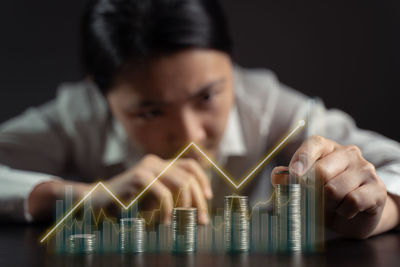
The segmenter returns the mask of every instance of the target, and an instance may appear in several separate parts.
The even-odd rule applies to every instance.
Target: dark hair
[[[107,92],[113,84],[113,80],[118,72],[125,64],[179,51],[188,48],[204,48],[215,49],[231,55],[231,41],[223,12],[217,0],[94,0],[89,3],[82,22],[82,56],[86,72],[92,77],[99,88],[103,93]]]

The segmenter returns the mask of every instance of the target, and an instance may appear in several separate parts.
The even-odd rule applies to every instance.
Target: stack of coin
[[[69,242],[69,251],[70,253],[79,254],[89,254],[95,252],[96,246],[96,236],[93,234],[74,234],[70,235],[68,240]]]
[[[193,252],[196,250],[196,245],[197,223],[197,208],[174,208],[172,214],[173,251],[178,253],[182,253]]]
[[[145,220],[142,218],[122,218],[120,221],[120,246],[121,252],[127,253],[132,252],[143,252],[145,249]]]
[[[250,229],[249,231],[250,226],[248,216],[248,200],[247,196],[225,196],[224,203],[224,217],[225,247],[228,252],[239,252],[248,251],[250,244]]]
[[[301,251],[301,188],[300,184],[290,184],[286,185],[280,184],[275,185],[275,191],[274,210],[279,219],[280,242],[279,240],[281,250],[294,251]]]

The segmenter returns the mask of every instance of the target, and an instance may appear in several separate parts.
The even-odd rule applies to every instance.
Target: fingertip
[[[292,159],[289,165],[289,169],[290,173],[294,174],[298,176],[302,176],[303,175],[307,172],[311,165],[311,161],[308,157],[308,153],[304,152],[299,152],[301,153],[296,153]]]
[[[173,204],[173,200],[171,199],[167,205],[164,210],[164,217],[163,219],[165,224],[169,225],[169,223],[170,225],[172,220]]]
[[[274,168],[271,173],[271,181],[272,185],[280,184],[284,183],[286,175],[284,173],[290,169],[286,166],[278,166]]]
[[[165,224],[170,225],[172,222],[172,214],[173,210],[172,212],[173,207],[170,208],[169,207],[166,211],[165,209],[164,222]]]
[[[209,217],[207,213],[205,212],[200,212],[199,215],[199,223],[206,225],[209,224]]]
[[[305,166],[302,161],[298,160],[296,161],[292,164],[290,166],[290,172],[297,175],[303,175],[305,167]]]
[[[213,193],[211,189],[210,188],[206,188],[205,191],[205,195],[207,199],[212,199],[213,197]]]
[[[171,223],[171,216],[166,216],[163,221],[165,223],[163,224],[170,225]]]
[[[274,174],[282,172],[287,171],[290,169],[286,166],[278,166],[274,168],[273,167],[272,174]]]

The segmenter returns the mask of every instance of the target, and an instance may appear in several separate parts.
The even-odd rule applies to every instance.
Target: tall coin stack
[[[70,235],[68,240],[69,244],[69,252],[75,254],[87,254],[94,253],[96,249],[96,236],[93,234],[73,234],[71,235]]]
[[[145,220],[142,218],[122,218],[120,221],[120,246],[121,252],[127,253],[132,252],[137,253],[145,251]]]
[[[280,184],[275,185],[275,193],[274,210],[279,219],[279,247],[281,251],[301,251],[301,188],[300,184],[290,184],[286,185]]]
[[[173,251],[179,253],[184,253],[193,252],[196,250],[197,218],[197,208],[174,208],[172,214],[172,221],[173,243]]]
[[[248,216],[248,196],[225,196],[224,203],[224,223],[225,243],[225,247],[228,252],[243,252],[249,250],[250,242],[250,232],[249,230],[250,226]]]

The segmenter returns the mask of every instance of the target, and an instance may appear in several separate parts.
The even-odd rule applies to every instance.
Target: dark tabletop
[[[40,266],[127,266],[160,266],[164,267],[173,266],[279,266],[349,266],[353,267],[358,266],[366,267],[373,266],[400,266],[400,232],[391,232],[362,241],[339,239],[326,242],[326,248],[324,253],[305,255],[289,255],[249,253],[234,255],[229,255],[221,253],[198,253],[190,255],[175,255],[167,253],[150,253],[127,255],[116,254],[72,255],[60,255],[49,253],[46,247],[39,244],[38,238],[43,234],[45,228],[41,226],[11,225],[0,225],[0,267],[32,266],[30,267]]]

